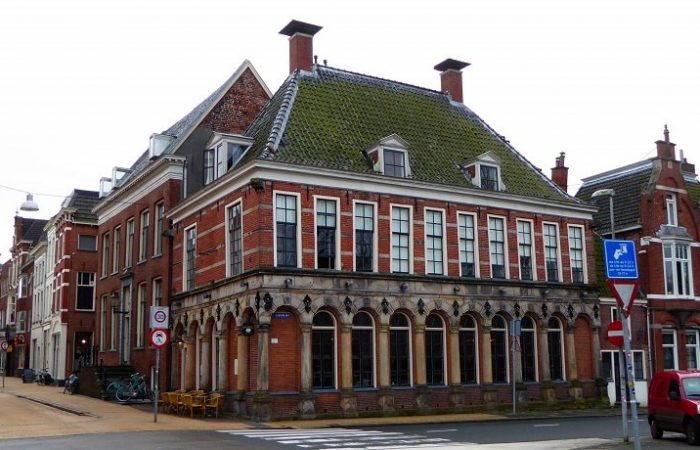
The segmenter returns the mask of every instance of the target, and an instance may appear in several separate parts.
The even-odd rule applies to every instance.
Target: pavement
[[[620,414],[618,409],[610,408],[541,411],[512,414],[486,413],[465,413],[411,416],[344,418],[307,420],[285,420],[261,423],[256,423],[232,417],[214,418],[190,418],[159,412],[155,423],[152,405],[125,405],[76,394],[64,394],[62,387],[39,385],[35,383],[23,383],[21,379],[13,377],[5,377],[4,388],[0,387],[0,404],[4,405],[0,412],[0,439],[95,433],[178,430],[242,430],[258,428],[297,428],[354,427],[387,425],[514,420],[522,419],[614,416]]]

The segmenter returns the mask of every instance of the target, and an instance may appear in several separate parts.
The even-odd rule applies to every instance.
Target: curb
[[[80,416],[97,417],[101,417],[97,415],[89,412],[76,409],[69,406],[39,398],[30,396],[18,394],[13,394],[15,397],[30,401],[47,406],[66,412],[76,415]]]

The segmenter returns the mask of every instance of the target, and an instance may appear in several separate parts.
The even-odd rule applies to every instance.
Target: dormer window
[[[676,198],[675,194],[670,193],[666,195],[666,208],[667,224],[673,226],[678,226],[677,215],[677,207]]]
[[[380,140],[375,147],[364,152],[369,161],[372,165],[375,172],[394,177],[405,178],[411,175],[407,149],[409,145],[395,133]]]
[[[476,157],[475,160],[463,166],[462,169],[465,176],[472,184],[486,190],[495,191],[501,191],[506,190],[501,178],[500,159],[492,152],[488,152]]]
[[[210,183],[224,175],[238,163],[252,143],[251,139],[243,136],[223,134],[216,134],[210,142],[203,154],[203,180],[205,185]]]

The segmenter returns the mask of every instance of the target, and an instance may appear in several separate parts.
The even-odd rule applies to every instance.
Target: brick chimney
[[[555,166],[551,170],[551,180],[566,192],[568,189],[568,172],[569,168],[565,166],[565,152],[561,152],[559,156],[555,158]]]
[[[463,102],[462,77],[462,69],[463,69],[471,64],[449,58],[433,67],[435,70],[441,71],[441,90],[450,94],[453,101]]]
[[[669,131],[666,124],[664,127],[664,140],[656,141],[657,149],[657,157],[661,159],[666,159],[675,160],[675,144],[669,141]]]
[[[292,20],[278,33],[289,36],[289,60],[290,74],[298,69],[309,71],[313,68],[313,36],[323,27],[294,20]]]

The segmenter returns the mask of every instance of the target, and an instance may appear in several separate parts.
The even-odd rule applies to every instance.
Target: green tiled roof
[[[466,179],[460,167],[482,154],[491,151],[500,159],[502,179],[507,193],[565,202],[578,202],[557,187],[465,105],[451,102],[446,94],[431,90],[318,65],[313,72],[296,72],[290,76],[246,133],[254,138],[255,142],[245,159],[264,159],[297,165],[371,174],[374,170],[362,152],[376,146],[380,139],[396,134],[406,141],[412,179],[432,183],[478,189]]]

